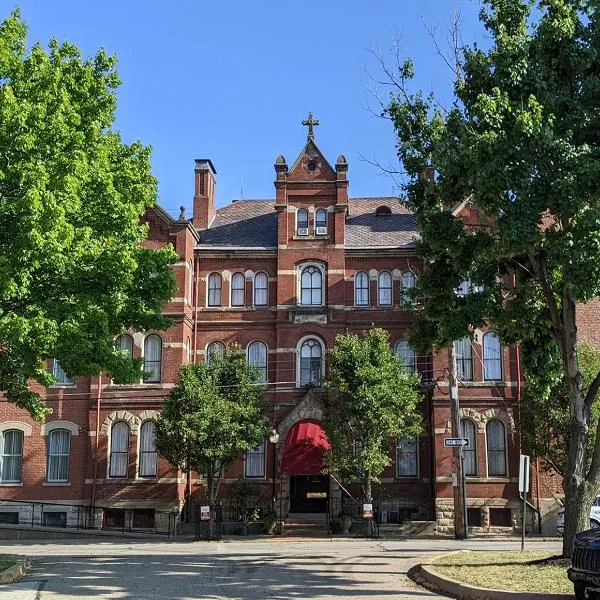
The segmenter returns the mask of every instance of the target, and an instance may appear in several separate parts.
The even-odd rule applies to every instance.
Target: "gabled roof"
[[[346,248],[412,248],[418,236],[415,218],[399,197],[378,197],[374,198],[351,198],[348,202],[348,215],[346,221]],[[204,249],[223,248],[273,249],[277,247],[277,217],[274,200],[239,200],[216,210],[216,216],[209,228],[199,232],[200,240],[197,247]],[[392,210],[390,215],[376,216],[374,211],[381,206],[387,206]]]

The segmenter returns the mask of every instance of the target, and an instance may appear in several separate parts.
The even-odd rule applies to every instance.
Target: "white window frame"
[[[418,373],[417,366],[417,361],[416,352],[414,348],[405,340],[398,340],[395,345],[394,351],[397,356],[402,359],[408,372]]]
[[[321,349],[321,380],[318,385],[314,385],[313,387],[322,387],[322,384],[325,377],[325,359],[326,347],[324,342],[317,335],[307,335],[302,338],[299,341],[296,348],[296,387],[301,388],[310,384],[310,382],[302,382],[302,358],[301,354],[303,345],[310,340],[313,340],[319,344]]]
[[[230,307],[245,307],[245,277],[244,273],[236,272],[232,274],[230,282]],[[241,303],[237,297],[236,299],[236,303],[234,303],[234,292],[238,292],[239,296],[241,292]],[[239,283],[240,277],[242,282],[242,287],[234,288],[234,281]]]
[[[0,440],[0,483],[17,485],[23,483],[23,472],[24,450],[24,444],[26,433],[23,429],[13,427],[2,429]],[[9,433],[19,433],[21,440],[21,449],[20,454],[15,453],[5,454],[5,436]],[[19,479],[6,479],[4,474],[5,468],[5,460],[14,457],[20,457],[19,466]]]
[[[318,208],[315,212],[314,222],[315,232],[316,235],[328,235],[328,219],[327,210],[324,208]],[[322,221],[319,225],[319,217],[320,213],[324,215],[324,219]],[[318,231],[321,229],[325,229],[325,231]]]
[[[477,477],[478,473],[478,463],[477,440],[477,424],[472,419],[466,418],[462,418],[460,421],[460,428],[461,426],[460,435],[464,438],[469,439],[469,436],[466,431],[467,425],[472,428],[473,438],[473,446],[469,443],[468,445],[463,447],[463,453],[473,452],[474,472],[468,473],[465,467],[465,477]],[[464,463],[466,466],[467,462],[465,459]]]
[[[125,333],[118,336],[115,340],[114,346],[117,351],[126,351],[129,359],[133,359],[133,351],[134,341],[132,336]]]
[[[51,365],[51,372],[56,381],[52,385],[52,387],[72,387],[74,384],[74,379],[71,377],[69,377],[60,365],[59,360],[53,357]]]
[[[48,432],[46,445],[47,449],[46,476],[46,481],[50,483],[65,483],[69,481],[70,477],[70,462],[71,446],[71,432],[69,429],[57,427]],[[59,434],[66,434],[68,441],[68,450],[66,454],[56,452],[51,454],[51,450],[52,438]],[[51,467],[52,458],[60,460],[61,457],[66,457],[66,477],[51,477],[50,474],[52,470]]]
[[[163,341],[160,335],[155,333],[151,333],[144,338],[143,347],[144,371],[143,382],[150,384],[161,383],[162,379],[163,347]],[[160,351],[158,360],[146,361],[148,339],[155,338],[159,341],[159,349]],[[156,369],[158,376],[154,375],[149,377],[146,373],[155,373],[155,371],[147,372],[146,368],[148,364],[155,364],[158,363],[158,369]]]
[[[507,425],[500,419],[494,418],[496,419],[490,419],[486,424],[485,432],[486,434],[486,464],[488,477],[509,477],[508,453]],[[489,444],[489,427],[496,422],[502,426],[503,432],[503,450],[491,450]],[[500,452],[503,451],[504,465],[504,474],[493,473],[495,474],[490,473],[490,452]]]
[[[295,227],[296,236],[304,237],[308,236],[309,230],[309,213],[308,209],[304,208],[299,208],[296,212],[296,229]],[[306,227],[300,227],[300,221],[299,216],[301,213],[306,214]]]
[[[415,274],[411,271],[404,271],[401,276],[402,286],[402,299],[404,304],[414,304],[415,300],[408,295],[407,290],[412,289],[416,286],[417,279]]]
[[[253,300],[254,306],[269,306],[269,279],[267,273],[260,271],[262,272],[258,272],[254,275],[253,286]],[[259,288],[257,286],[257,279],[259,276],[263,276],[265,280],[266,286]],[[265,303],[257,302],[257,290],[265,294]]]
[[[266,474],[266,440],[263,440],[261,444],[258,447],[251,450],[246,453],[244,459],[244,477],[250,479],[256,479],[265,478]],[[260,469],[259,473],[254,472],[250,473],[248,468],[249,464],[248,455],[258,456],[262,455],[262,461],[256,461],[257,465]]]
[[[129,462],[130,458],[129,451],[130,439],[131,433],[129,425],[125,420],[114,421],[110,429],[110,435],[108,449],[109,447],[109,452],[107,469],[108,473],[107,474],[109,479],[124,479],[128,477],[129,469]],[[126,427],[127,432],[126,445],[126,451],[113,451],[113,433],[115,426],[119,425],[122,424]],[[125,469],[125,474],[113,474],[113,454],[126,454]]]
[[[246,356],[249,364],[254,365],[259,371],[261,375],[258,382],[263,384],[268,382],[268,348],[266,344],[261,340],[254,340],[249,342],[246,348]],[[250,361],[250,356],[252,347],[256,345],[257,346],[261,345],[264,350],[264,365],[259,364]]]
[[[210,356],[212,348],[210,348],[214,346],[214,350],[215,349],[219,348],[218,352],[222,356],[225,350],[225,344],[218,340],[213,340],[206,345],[205,352],[205,362],[210,363]]]
[[[454,347],[457,364],[457,377],[459,381],[474,381],[474,369],[473,350],[469,336],[454,342]],[[470,376],[467,377],[468,373],[465,373],[465,365],[470,364]],[[465,356],[464,350],[468,348],[468,356]]]
[[[222,307],[223,278],[220,272],[211,272],[207,278],[207,284],[206,307]],[[218,285],[212,285],[213,282],[218,282]],[[215,298],[211,298],[214,294]]]
[[[410,478],[412,479],[419,478],[419,436],[414,436],[414,437],[396,440],[395,460],[396,466],[396,478],[401,479],[406,479]],[[409,474],[400,474],[400,462],[398,458],[399,452],[403,446],[403,442],[406,442],[410,440],[414,442],[414,452],[415,456],[414,467],[414,471]]]
[[[360,271],[355,274],[354,283],[354,298],[355,306],[370,306],[370,279],[368,273],[365,271]],[[365,290],[366,288],[366,302],[359,302],[359,296],[358,292]],[[358,287],[359,279],[363,279],[362,278],[366,279],[366,287]]]
[[[377,296],[378,306],[393,306],[393,281],[392,274],[388,271],[382,271],[378,273],[377,280]],[[387,291],[389,290],[389,301],[382,301],[382,292]],[[383,277],[389,278],[389,286],[382,287],[381,281]]]
[[[299,306],[314,307],[325,305],[325,270],[323,266],[317,263],[311,262],[303,263],[298,267],[298,276],[297,297]],[[304,271],[310,268],[313,268],[320,272],[321,284],[320,295],[321,299],[320,303],[309,303],[307,304],[303,303],[302,292],[303,288],[302,283],[302,279]],[[312,290],[314,290],[318,288],[306,288],[311,290],[311,299],[313,294]]]
[[[146,479],[155,478],[157,477],[158,469],[158,457],[156,449],[155,437],[154,438],[153,450],[143,450],[143,446],[145,439],[145,431],[147,430],[148,424],[153,424],[154,429],[154,437],[156,432],[156,422],[152,418],[141,423],[138,436],[139,440],[137,473],[138,477]],[[142,470],[143,464],[142,457],[147,454],[154,455],[154,473],[143,473]]]
[[[494,331],[489,331],[483,336],[482,345],[482,359],[483,377],[484,381],[501,381],[503,378],[503,355],[502,346],[498,334]],[[487,344],[490,339],[496,339],[498,356],[489,357],[488,354],[490,350]],[[497,367],[497,373],[492,373],[489,377],[488,374],[489,369],[488,367],[489,363],[492,363],[492,367]]]

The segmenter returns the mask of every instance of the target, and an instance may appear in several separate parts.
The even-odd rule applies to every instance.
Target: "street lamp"
[[[279,440],[279,434],[274,427],[269,434],[269,440],[272,445],[273,450],[272,455],[272,512],[275,512],[276,494],[276,446]]]

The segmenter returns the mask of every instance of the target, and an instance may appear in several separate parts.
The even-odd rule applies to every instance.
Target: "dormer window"
[[[308,236],[308,226],[309,228],[308,219],[308,211],[305,209],[299,209],[297,213],[297,236]]]
[[[393,213],[392,212],[390,207],[386,205],[382,205],[378,207],[377,207],[375,211],[375,215],[379,217],[384,216],[389,216]]]
[[[315,231],[316,235],[327,235],[327,213],[325,209],[321,208],[316,210],[315,217]]]

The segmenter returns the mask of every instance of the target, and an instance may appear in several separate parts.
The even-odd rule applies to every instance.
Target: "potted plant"
[[[275,527],[277,523],[277,516],[274,511],[270,511],[265,515],[263,523],[264,525],[264,530],[266,534],[271,535],[274,533]]]
[[[338,515],[338,520],[340,527],[341,533],[345,535],[348,534],[353,521],[353,518],[351,514],[345,510],[341,510]]]

